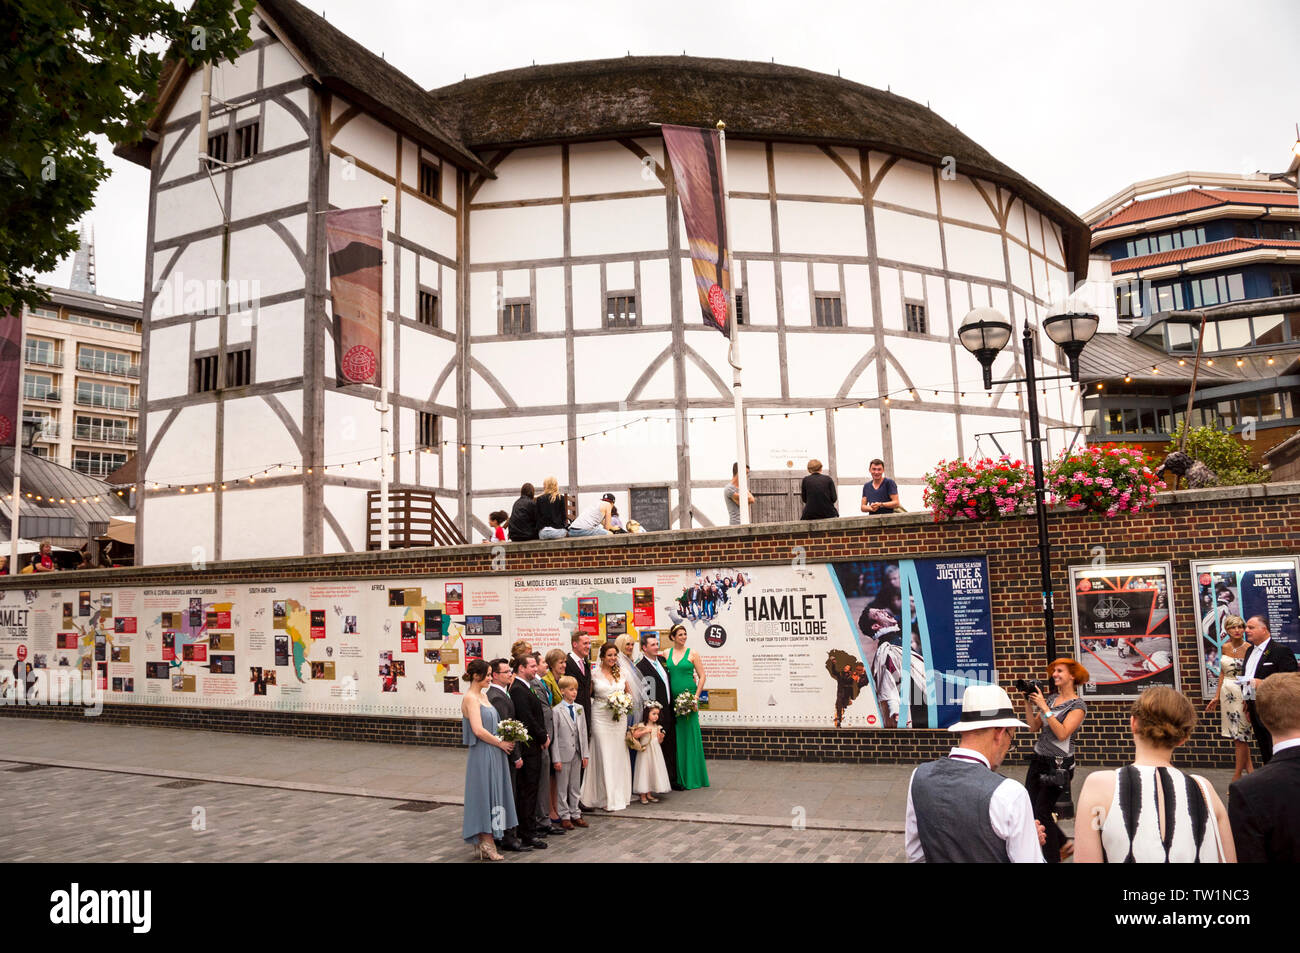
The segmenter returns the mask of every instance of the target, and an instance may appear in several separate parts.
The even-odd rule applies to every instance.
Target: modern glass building
[[[1243,435],[1256,458],[1300,429],[1300,220],[1295,183],[1285,176],[1188,173],[1136,183],[1084,214],[1092,232],[1092,254],[1108,257],[1114,286],[1116,332],[1099,335],[1083,354],[1082,373],[1088,384],[1084,423],[1092,441],[1165,442],[1185,416],[1193,386],[1191,426],[1216,425]]]

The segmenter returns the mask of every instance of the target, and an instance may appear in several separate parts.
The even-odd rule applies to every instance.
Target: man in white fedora
[[[906,855],[909,862],[1043,863],[1041,828],[1034,819],[1031,801],[1025,788],[1018,782],[994,773],[1010,749],[1016,729],[1029,727],[1018,719],[1006,691],[995,685],[971,685],[963,694],[961,719],[948,730],[959,733],[961,743],[945,758],[921,765],[913,772],[909,785],[905,832]]]

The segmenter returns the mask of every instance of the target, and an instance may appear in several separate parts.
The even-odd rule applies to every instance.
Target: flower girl
[[[636,760],[633,793],[638,795],[642,804],[659,801],[653,794],[668,790],[671,784],[661,746],[664,735],[663,729],[659,725],[659,703],[652,702],[647,705],[640,724],[634,726],[631,732],[641,753]]]

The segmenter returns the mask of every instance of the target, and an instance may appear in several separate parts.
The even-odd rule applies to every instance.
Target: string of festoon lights
[[[381,455],[368,455],[345,461],[315,467],[281,461],[256,469],[240,477],[230,477],[223,481],[139,481],[116,486],[111,493],[123,498],[131,490],[210,493],[285,475],[323,473],[345,473],[381,462]],[[976,385],[963,389],[959,381],[957,387],[906,386],[872,396],[862,396],[810,410],[761,409],[762,399],[755,399],[756,407],[745,410],[747,421],[796,418],[806,413],[808,417],[873,406],[887,406],[904,401],[924,401],[926,395],[937,397],[947,395],[963,400],[984,397],[993,404],[1001,394],[997,391],[987,391]],[[432,454],[436,449],[453,448],[461,453],[478,452],[506,453],[565,446],[570,442],[583,443],[653,422],[675,423],[677,416],[648,414],[568,438],[522,442],[495,440],[462,442],[442,440],[436,446],[421,446],[394,451],[388,455],[390,460],[422,454]],[[100,503],[104,494],[75,497],[44,495],[27,491],[22,497],[34,501],[64,505]],[[717,414],[700,409],[687,415],[687,422],[733,420],[735,411],[720,407]],[[1161,368],[1184,367],[1195,362],[1195,358],[1171,357],[1150,365],[1150,373],[1159,376]],[[1075,392],[1083,385],[1058,380],[1045,383],[1040,392],[1045,396],[1052,390]],[[1201,365],[1211,369],[1234,361],[1237,368],[1244,367],[1245,358],[1221,358],[1217,364],[1215,358],[1202,358]],[[1131,383],[1136,371],[1130,370],[1123,375],[1124,384]],[[1018,402],[1023,401],[1023,391],[1017,386],[1013,395]],[[1273,367],[1276,358],[1266,355],[1266,364]],[[1105,384],[1098,382],[1088,389],[1103,390]],[[834,398],[811,398],[815,403]],[[12,501],[12,493],[3,496],[6,501]]]

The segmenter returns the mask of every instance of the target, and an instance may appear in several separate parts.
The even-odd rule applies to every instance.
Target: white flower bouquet
[[[527,744],[531,738],[524,724],[516,719],[506,719],[497,724],[496,735],[504,741]]]
[[[607,703],[614,721],[623,720],[633,707],[633,699],[629,693],[622,691],[615,691],[610,694]]]
[[[698,702],[694,694],[689,691],[684,691],[675,697],[674,702],[674,710],[677,717],[684,717],[698,711]]]

